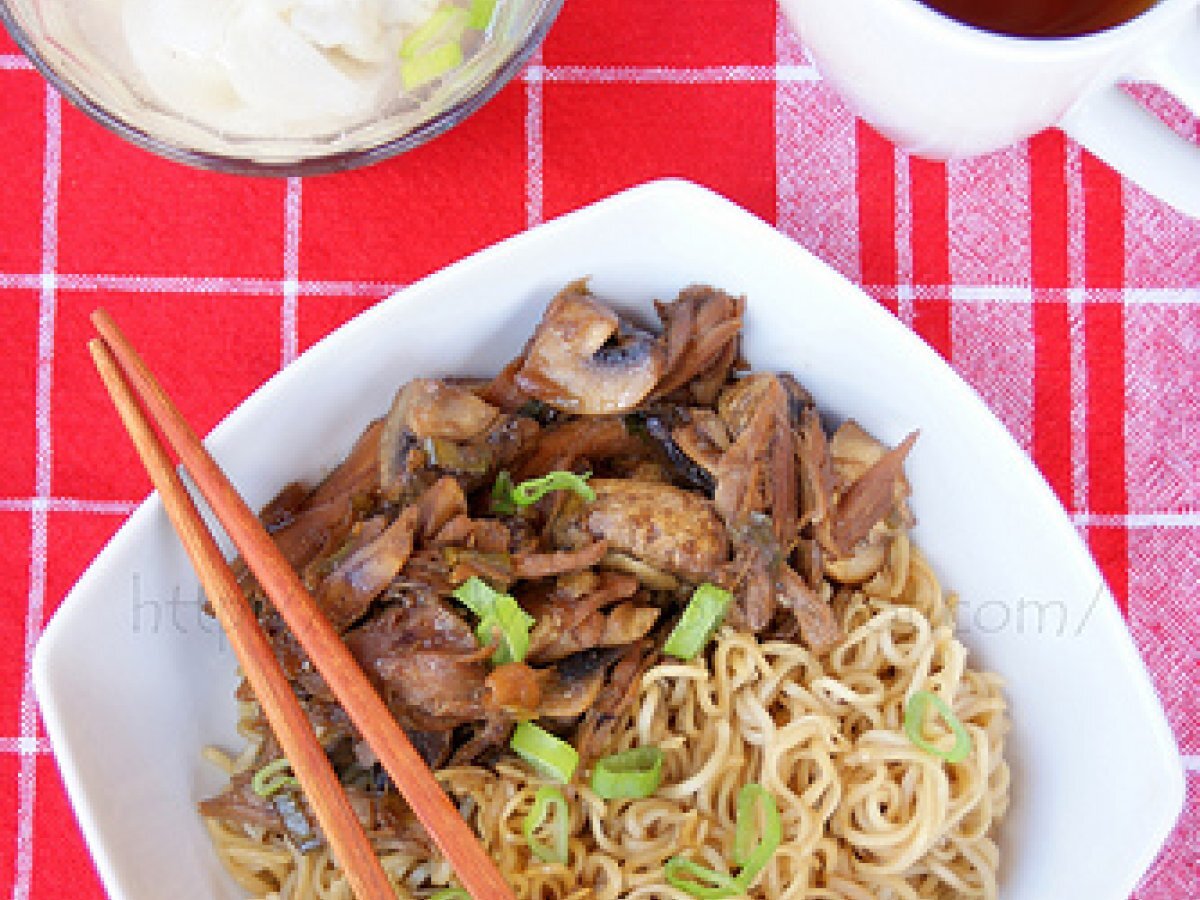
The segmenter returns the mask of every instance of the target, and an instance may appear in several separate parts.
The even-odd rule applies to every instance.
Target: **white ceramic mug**
[[[949,158],[982,154],[1014,143],[1056,125],[1130,179],[1183,212],[1200,219],[1200,148],[1175,133],[1121,90],[1120,82],[1152,82],[1167,89],[1196,115],[1200,115],[1200,0],[1162,0],[1135,18],[1103,32],[1068,38],[1021,38],[991,33],[960,23],[914,0],[779,0],[821,73],[866,120],[907,150],[923,156]]]

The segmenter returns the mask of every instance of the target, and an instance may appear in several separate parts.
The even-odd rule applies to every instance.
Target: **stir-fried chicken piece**
[[[914,432],[894,448],[884,450],[840,495],[830,514],[830,526],[827,537],[829,551],[838,556],[845,556],[852,553],[856,544],[863,540],[871,529],[895,508],[900,509],[903,516],[908,516],[904,501],[909,490],[903,471],[904,462],[918,435]],[[836,457],[839,444],[835,442],[832,446]]]
[[[748,521],[751,515],[770,513],[776,539],[783,551],[787,551],[795,540],[797,519],[794,441],[788,408],[788,394],[777,376],[764,373],[748,376],[723,391],[718,403],[719,414],[734,440],[717,465],[716,506],[728,525],[735,527]]]
[[[836,485],[836,477],[825,434],[816,411],[810,408],[801,414],[795,437],[795,445],[798,467],[800,524],[807,526],[825,522],[829,517]]]
[[[654,397],[663,397],[685,387],[690,400],[701,405],[711,405],[720,389],[727,380],[738,358],[744,301],[707,286],[694,286],[684,290],[674,302],[667,304],[656,302],[656,308],[664,326],[666,351],[665,372],[654,392]]]
[[[589,483],[596,495],[594,501],[585,503],[578,497],[568,498],[552,528],[556,542],[564,546],[575,546],[592,539],[605,539],[612,549],[626,553],[655,567],[696,582],[709,578],[728,558],[728,541],[725,530],[711,502],[698,494],[663,484],[620,480],[594,479]]]
[[[543,431],[532,446],[530,454],[518,460],[513,477],[518,481],[543,475],[554,470],[572,470],[580,459],[586,459],[593,463],[619,456],[636,454],[647,451],[644,443],[635,435],[630,433],[622,419],[617,417],[598,416],[572,420]]]
[[[826,653],[842,639],[843,633],[829,603],[817,594],[790,566],[783,565],[779,577],[779,602],[789,610],[794,618],[803,643],[816,653]]]
[[[528,658],[538,664],[563,659],[584,650],[596,647],[619,646],[640,639],[652,628],[660,613],[657,609],[624,602],[638,595],[641,586],[636,578],[616,573],[587,571],[558,578],[557,588],[547,594],[522,595],[522,605],[537,621],[530,634]]]

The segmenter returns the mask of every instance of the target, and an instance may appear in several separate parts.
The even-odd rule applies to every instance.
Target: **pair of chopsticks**
[[[512,892],[490,858],[367,679],[362,670],[256,517],[205,448],[110,316],[98,309],[91,318],[102,338],[90,341],[89,349],[100,374],[252,688],[358,900],[396,900],[375,853],[235,577],[205,525],[149,420],[157,425],[263,589],[418,818],[455,871],[462,886],[477,900],[513,900]]]

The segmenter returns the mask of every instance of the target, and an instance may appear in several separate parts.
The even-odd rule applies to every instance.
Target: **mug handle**
[[[1058,125],[1064,132],[1122,174],[1162,201],[1191,216],[1200,219],[1200,147],[1177,134],[1132,98],[1118,84],[1113,84],[1073,106]],[[1199,20],[1194,27],[1186,27],[1129,75],[1130,80],[1154,83],[1164,88],[1185,105],[1194,116],[1200,117],[1200,24]]]

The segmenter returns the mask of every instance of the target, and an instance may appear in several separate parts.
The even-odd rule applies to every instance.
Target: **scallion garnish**
[[[678,622],[663,646],[663,652],[684,660],[690,660],[700,653],[721,623],[732,597],[728,591],[706,582],[698,586],[693,593]]]
[[[494,614],[496,600],[501,594],[493,589],[481,579],[476,576],[472,576],[460,585],[452,592],[453,596],[479,618],[486,618]]]
[[[531,630],[536,620],[522,609],[513,597],[496,591],[475,575],[453,591],[453,596],[461,602],[480,619],[475,634],[483,646],[498,640],[499,645],[491,660],[496,664],[522,661],[528,651]]]
[[[492,657],[492,662],[497,665],[523,661],[530,645],[530,632],[536,620],[522,609],[514,598],[505,594],[499,594],[492,615],[481,619],[475,634],[482,645],[487,645],[499,635],[499,645]]]
[[[571,491],[590,503],[595,500],[595,492],[587,483],[590,473],[580,475],[567,471],[553,471],[539,478],[530,479],[514,485],[508,472],[502,471],[499,475],[493,488],[492,501],[492,510],[499,514],[511,514],[516,512],[518,508],[530,506],[550,492],[559,491]]]
[[[543,785],[536,791],[533,804],[523,823],[523,832],[532,854],[542,861],[564,865],[568,862],[569,815],[567,801],[558,789]],[[538,839],[535,833],[546,825],[550,833],[550,842]]]
[[[412,90],[434,80],[461,65],[464,59],[460,44],[456,41],[441,44],[418,56],[401,60],[401,67],[400,71],[402,83],[405,89]]]
[[[970,735],[946,702],[940,696],[928,691],[917,691],[909,699],[905,707],[904,728],[906,734],[912,743],[924,751],[951,763],[957,763],[962,761],[971,753],[972,743]],[[955,742],[949,751],[945,751],[924,739],[923,730],[927,712],[931,705],[947,724],[955,736]]]
[[[577,752],[571,745],[533,723],[525,720],[517,725],[510,741],[510,747],[516,754],[541,774],[562,783],[569,783],[578,764],[579,756]]]
[[[481,31],[486,30],[490,23],[497,0],[472,0],[469,12],[468,27]]]
[[[513,515],[519,510],[512,498],[514,486],[510,473],[503,469],[498,475],[493,486],[491,502],[492,512],[498,515]]]
[[[737,880],[747,890],[782,842],[782,825],[775,798],[758,783],[744,785],[738,795],[733,856],[733,863],[741,868]],[[758,827],[760,823],[759,810],[761,810],[761,832]]]
[[[661,783],[664,755],[658,747],[641,747],[615,754],[597,761],[592,774],[591,785],[596,794],[605,800],[641,798],[652,796]]]
[[[673,857],[664,866],[664,876],[671,885],[701,900],[722,900],[747,893],[755,880],[782,842],[782,825],[775,798],[760,785],[752,783],[744,786],[738,796],[732,861],[740,870],[736,877],[709,869],[683,857]],[[758,830],[761,811],[761,831]],[[754,843],[756,833],[759,841]]]
[[[681,857],[673,857],[664,865],[664,877],[670,885],[700,900],[723,900],[741,895],[745,892],[739,882],[730,875],[709,869],[691,860]]]
[[[265,765],[254,774],[251,780],[251,788],[258,796],[266,798],[285,788],[298,786],[299,782],[293,775],[283,773],[291,771],[291,764],[287,758],[279,758]]]
[[[440,890],[431,895],[427,900],[472,900],[471,896],[465,889],[458,887],[452,887]]]
[[[470,13],[458,6],[447,4],[434,11],[426,21],[409,34],[400,46],[399,54],[402,59],[414,59],[425,49],[450,42],[457,45],[470,19]]]

